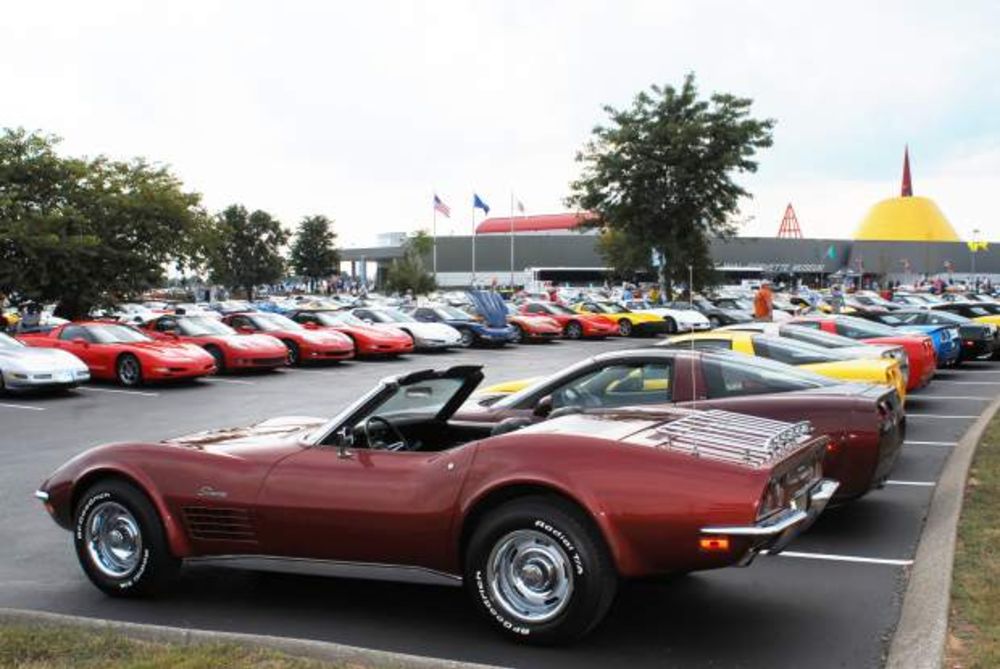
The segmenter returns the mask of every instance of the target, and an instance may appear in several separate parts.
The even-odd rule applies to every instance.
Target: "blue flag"
[[[479,194],[474,194],[474,201],[473,203],[474,209],[477,208],[482,209],[487,216],[490,210],[489,206],[477,195]]]

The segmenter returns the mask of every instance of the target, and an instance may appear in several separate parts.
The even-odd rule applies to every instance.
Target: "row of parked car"
[[[569,642],[584,636],[604,618],[623,579],[656,577],[751,563],[761,553],[776,554],[813,523],[829,504],[847,504],[880,488],[890,476],[906,435],[905,394],[931,382],[937,367],[996,355],[997,329],[993,322],[909,322],[905,314],[932,315],[939,309],[890,309],[898,323],[841,314],[796,313],[779,323],[742,322],[672,333],[648,346],[601,353],[543,378],[512,379],[484,388],[479,364],[416,371],[387,379],[330,418],[294,416],[152,442],[123,442],[90,449],[56,470],[35,492],[55,522],[72,533],[82,568],[97,588],[114,597],[128,597],[165,591],[183,563],[317,574],[359,573],[355,564],[381,565],[379,577],[418,578],[465,586],[484,619],[513,641],[548,644]],[[302,336],[341,333],[335,324],[402,326],[428,308],[453,315],[449,304],[411,307],[404,321],[381,321],[388,307],[285,304],[277,310],[223,309],[218,318],[164,313],[136,328],[114,323],[65,324],[55,333],[23,336],[56,339],[71,327],[133,333],[148,347],[160,343],[204,349],[182,339],[184,322],[231,326],[225,335],[243,343],[294,323]],[[570,307],[532,300],[514,307],[518,314],[561,314],[572,320],[588,307],[586,299]],[[618,324],[603,314],[608,333]],[[303,343],[298,360],[312,357]]]
[[[696,298],[690,302],[655,305],[633,302],[634,309],[598,294],[578,293],[578,302],[568,305],[542,300],[507,302],[494,292],[474,291],[453,300],[404,305],[374,298],[348,304],[323,298],[210,305],[128,305],[111,314],[100,314],[87,321],[52,324],[0,338],[0,389],[17,390],[72,387],[93,378],[118,382],[124,386],[222,373],[370,357],[391,357],[410,353],[480,345],[498,347],[513,343],[619,336],[685,335],[672,344],[685,342],[693,348],[726,348],[808,368],[840,379],[895,385],[901,394],[927,383],[936,366],[950,366],[968,359],[995,355],[1000,337],[1000,304],[982,295],[948,300],[919,295],[901,295],[898,303],[863,294],[852,297],[851,315],[823,318],[825,304],[787,314],[776,323],[757,323],[738,310],[740,297]]]

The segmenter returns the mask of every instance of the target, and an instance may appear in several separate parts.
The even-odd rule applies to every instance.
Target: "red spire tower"
[[[904,159],[902,180],[901,193],[901,197],[913,197],[912,187],[909,158],[908,153],[908,144],[904,150]]]
[[[780,224],[777,236],[779,238],[790,238],[801,239],[803,236],[797,217],[791,203],[789,203],[786,208],[784,216]]]

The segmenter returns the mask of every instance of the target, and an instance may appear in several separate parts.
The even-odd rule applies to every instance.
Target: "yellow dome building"
[[[914,197],[912,193],[908,154],[908,149],[904,154],[903,182],[901,196],[880,201],[872,207],[855,231],[854,239],[864,241],[959,242],[960,238],[934,201],[925,197]]]

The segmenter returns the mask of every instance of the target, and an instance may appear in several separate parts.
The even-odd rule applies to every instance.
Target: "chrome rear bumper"
[[[701,533],[705,535],[742,537],[750,539],[751,546],[741,564],[748,564],[756,555],[765,550],[772,555],[780,552],[799,534],[811,526],[827,506],[839,486],[839,482],[829,479],[821,479],[809,489],[802,503],[798,505],[794,500],[790,507],[779,513],[753,525],[743,526],[711,526],[702,528]]]

